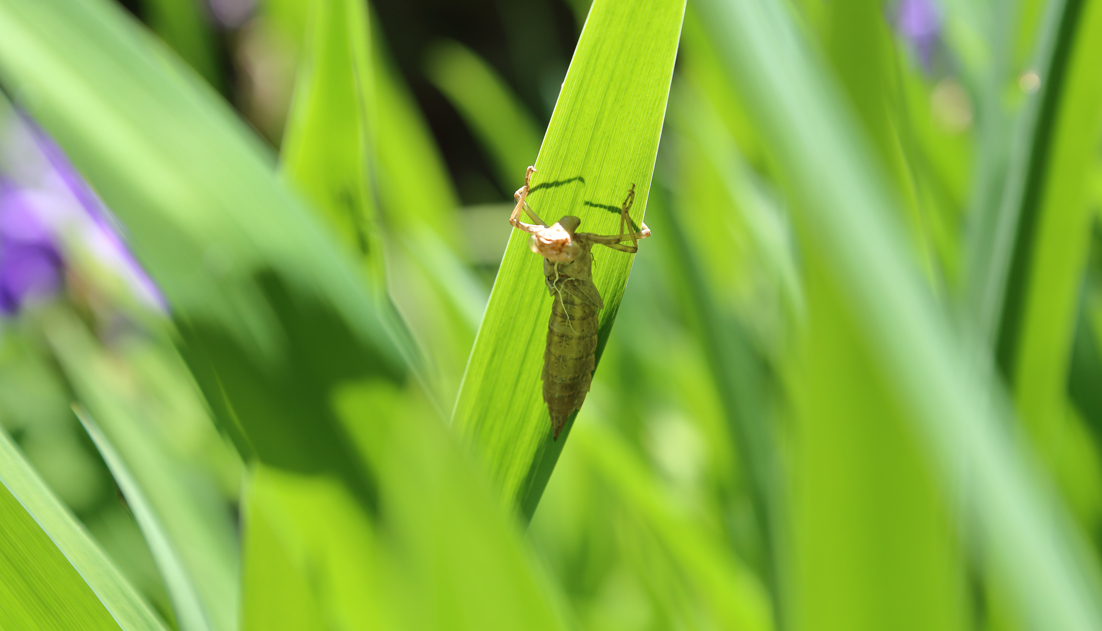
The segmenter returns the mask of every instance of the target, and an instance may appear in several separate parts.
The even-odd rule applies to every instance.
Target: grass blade
[[[797,628],[845,631],[892,629],[960,631],[967,628],[968,614],[962,553],[949,524],[950,506],[940,488],[936,467],[915,430],[914,417],[889,384],[885,384],[877,366],[877,349],[862,338],[858,322],[847,312],[846,297],[821,270],[826,268],[819,252],[811,252],[807,261],[808,330],[795,385],[790,511],[793,518],[791,603],[797,603],[789,621]]]
[[[264,631],[282,626],[303,631],[325,631],[324,619],[309,582],[287,552],[273,522],[257,499],[255,490],[256,478],[255,474],[247,486],[242,500],[243,570],[242,631]]]
[[[638,192],[632,215],[638,223],[646,206],[684,11],[684,1],[664,0],[644,6],[597,0],[591,9],[536,162],[539,172],[533,179],[529,204],[550,223],[567,214],[579,216],[583,230],[605,234],[617,232],[619,207],[633,182]],[[505,505],[517,507],[527,520],[533,513],[569,432],[570,422],[557,442],[552,441],[548,411],[542,400],[540,378],[551,299],[542,277],[542,260],[528,250],[528,235],[517,232],[510,238],[465,375],[453,418],[457,431],[476,446]],[[600,315],[598,357],[611,328],[627,279],[633,257],[612,251],[595,253],[593,277],[606,305]],[[516,174],[518,187],[523,181],[523,173]]]
[[[709,367],[729,428],[742,472],[746,476],[757,529],[764,551],[762,574],[771,594],[779,601],[783,598],[783,536],[786,510],[784,506],[785,475],[779,460],[779,451],[772,417],[770,395],[776,388],[766,360],[753,344],[746,329],[729,311],[720,308],[720,302],[711,290],[700,261],[708,252],[702,248],[698,256],[691,244],[700,242],[690,235],[693,218],[662,212],[671,215],[667,221],[655,222],[655,226],[666,225],[678,262],[675,273],[691,300],[689,308],[699,328]]]
[[[445,95],[477,137],[496,168],[498,183],[506,190],[511,190],[517,180],[517,173],[523,173],[540,147],[539,131],[532,116],[509,87],[488,64],[475,53],[457,42],[448,41],[437,44],[430,52],[427,64],[427,74],[432,83]]]
[[[0,432],[0,565],[0,627],[15,629],[38,629],[62,631],[73,629],[121,629],[125,631],[165,631],[165,627],[67,509],[46,487],[4,432]]]
[[[1069,59],[1078,37],[1086,32],[1078,30],[1084,3],[1079,0],[1061,0],[1047,4],[1033,66],[1042,80],[1036,93],[1032,94],[1017,122],[1014,139],[998,205],[980,211],[975,239],[969,250],[968,306],[980,339],[995,350],[999,367],[1005,375],[1012,375],[1024,294],[1033,246],[1032,235],[1037,226],[1046,174],[1053,165],[1053,134],[1064,94]]]
[[[1083,276],[1091,241],[1091,228],[1097,199],[1093,184],[1098,142],[1102,134],[1102,79],[1096,71],[1102,61],[1102,8],[1089,2],[1075,16],[1075,32],[1064,36],[1072,41],[1062,61],[1063,70],[1052,67],[1053,80],[1060,94],[1044,98],[1056,100],[1047,139],[1039,168],[1031,200],[1023,198],[1016,245],[1010,265],[998,350],[999,361],[1011,384],[1019,412],[1047,464],[1058,469],[1060,463],[1067,405],[1066,387]]]
[[[779,2],[705,0],[699,5],[712,38],[720,49],[730,79],[746,94],[753,116],[783,172],[809,246],[824,251],[824,261],[860,331],[875,354],[878,369],[916,419],[916,431],[927,440],[936,465],[950,487],[963,495],[966,516],[979,532],[984,549],[1014,589],[1015,602],[1034,625],[1086,630],[1102,628],[1089,569],[1085,571],[1079,541],[1035,476],[1028,459],[1001,431],[1010,410],[1002,393],[986,373],[971,368],[906,253],[898,227],[888,219],[891,202],[865,148],[854,139],[853,124],[833,86],[824,82],[822,69]]]
[[[216,96],[115,6],[101,0],[8,0],[0,3],[0,82],[50,131],[127,227],[137,256],[161,287],[181,336],[181,350],[241,451],[279,467],[303,471],[327,470],[345,480],[368,506],[372,501],[371,485],[360,455],[353,452],[342,425],[333,417],[328,401],[335,384],[358,379],[404,380],[411,351],[387,332],[397,329],[390,314],[378,308],[354,263],[277,179],[270,154]]]
[[[443,401],[453,403],[488,296],[483,284],[464,262],[469,249],[461,237],[458,196],[428,127],[400,75],[390,62],[381,31],[376,20],[372,36],[375,86],[374,101],[377,113],[377,186],[381,210],[386,219],[390,260],[390,294],[422,348],[426,349],[428,378]]]
[[[249,522],[246,534],[246,628],[263,629],[265,621],[308,618],[313,611],[322,621],[343,620],[348,628],[395,629],[560,629],[564,626],[550,588],[528,555],[513,521],[504,517],[450,433],[416,398],[394,388],[350,386],[341,392],[335,405],[378,476],[380,511],[368,516],[349,493],[327,476],[309,476],[257,466],[249,482]],[[273,589],[287,598],[275,603],[265,589]],[[374,417],[370,424],[359,421],[368,416]],[[473,568],[477,568],[477,580],[471,580]]]
[[[107,464],[125,496],[157,561],[173,602],[176,619],[184,631],[203,631],[235,628],[236,586],[232,574],[215,577],[230,579],[203,584],[192,572],[184,555],[196,552],[181,546],[168,530],[169,522],[164,520],[142,489],[142,485],[132,473],[122,457],[87,413],[81,407],[74,407],[75,412]],[[178,492],[161,499],[175,503],[184,495]],[[195,514],[182,510],[175,513],[175,517],[190,517]],[[209,557],[217,563],[231,560],[233,557]],[[177,522],[172,525],[179,529],[183,524]],[[229,607],[218,607],[226,600]],[[154,451],[146,455],[157,456]]]
[[[1068,397],[1098,438],[1102,438],[1102,391],[1097,386],[1102,380],[1102,296],[1102,229],[1096,218],[1093,227],[1088,267],[1084,280],[1076,316],[1076,325],[1070,362],[1068,369]]]
[[[447,428],[420,410],[423,406],[403,392],[387,387],[349,387],[338,397],[337,408],[354,428],[354,437],[369,455],[380,482],[382,510],[374,528],[375,557],[380,608],[391,616],[395,629],[447,629],[479,631],[526,629],[550,631],[567,627],[553,590],[530,555],[515,521],[502,513],[485,482]],[[394,422],[365,424],[354,420],[380,411]],[[477,580],[472,580],[472,568],[478,568]]]
[[[114,368],[112,359],[97,349],[97,342],[75,317],[59,311],[46,320],[46,337],[80,400],[99,416],[100,425],[80,406],[74,410],[120,486],[154,556],[173,603],[176,618],[184,631],[230,631],[236,627],[238,603],[237,546],[229,509],[211,480],[168,448],[165,434],[159,436],[147,415],[156,406],[142,405],[151,395],[142,398],[128,392],[129,381]],[[208,419],[200,419],[211,430]]]
[[[577,437],[587,462],[591,463],[595,472],[616,490],[616,495],[639,521],[654,531],[657,538],[703,597],[715,619],[716,627],[749,631],[768,631],[774,628],[768,601],[760,585],[750,573],[736,565],[731,553],[705,528],[701,528],[699,523],[679,513],[660,485],[625,444],[611,432],[598,426],[587,426]]]
[[[378,126],[378,141],[379,197],[383,211],[390,225],[426,224],[435,230],[437,235],[453,248],[461,251],[455,228],[460,200],[450,180],[446,166],[426,122],[420,114],[417,104],[385,49],[383,36],[377,20],[372,20],[372,59],[376,84],[375,94],[379,120],[387,122]],[[410,195],[409,191],[426,191],[426,194]]]
[[[379,287],[383,280],[381,243],[375,217],[376,211],[369,179],[373,170],[372,151],[373,78],[369,50],[367,16],[362,3],[345,0],[321,0],[310,4],[308,26],[294,98],[281,150],[282,171],[306,196],[340,237],[347,250],[364,259],[368,270]]]
[[[216,57],[216,44],[208,7],[196,2],[173,0],[144,0],[142,4],[147,22],[152,30],[213,87],[220,90],[224,89],[219,61]]]
[[[303,475],[258,464],[252,469],[248,484],[250,530],[245,533],[246,548],[251,556],[246,559],[244,627],[248,629],[270,628],[274,619],[278,629],[293,620],[307,620],[302,628],[330,628],[329,621],[340,621],[339,628],[360,629],[382,629],[385,586],[378,581],[378,555],[375,528],[359,500],[343,484],[329,476]],[[277,570],[278,574],[260,575],[266,571]],[[384,411],[377,408],[371,411],[377,414]],[[280,595],[287,599],[273,602]]]

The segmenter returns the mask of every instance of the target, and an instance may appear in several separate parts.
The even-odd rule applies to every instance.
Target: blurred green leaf
[[[578,433],[579,445],[596,472],[614,488],[617,496],[639,520],[653,530],[657,538],[703,597],[714,617],[716,627],[752,631],[767,631],[774,628],[767,597],[758,581],[744,569],[737,566],[729,551],[695,520],[679,512],[672,501],[626,446],[609,431],[597,425],[589,425]]]
[[[368,457],[379,482],[379,510],[373,517],[365,513],[352,496],[325,476],[304,476],[258,466],[250,480],[246,530],[245,627],[252,630],[283,620],[327,620],[321,628],[438,629],[555,629],[564,627],[545,580],[522,546],[514,522],[502,515],[445,427],[411,394],[377,384],[347,386],[337,398],[337,408]],[[372,423],[358,421],[370,415]]]
[[[1072,355],[1069,370],[1068,394],[1071,401],[1078,408],[1080,413],[1091,425],[1097,434],[1102,434],[1102,392],[1097,385],[1102,382],[1102,350],[1099,346],[1099,339],[1091,324],[1089,313],[1081,307],[1073,341]]]
[[[1091,230],[1092,238],[1087,268],[1080,295],[1068,374],[1068,396],[1097,437],[1102,438],[1102,390],[1098,386],[1102,381],[1102,304],[1102,228],[1096,216]]]
[[[732,438],[753,507],[758,539],[763,542],[764,561],[760,570],[770,592],[778,601],[782,600],[784,564],[785,482],[771,408],[776,390],[766,359],[753,343],[746,329],[718,298],[712,288],[722,286],[708,282],[704,268],[711,252],[706,248],[693,248],[702,241],[701,234],[715,231],[721,224],[709,221],[707,211],[688,217],[666,211],[670,219],[654,223],[654,227],[664,226],[668,232],[676,262],[671,265],[690,302],[689,309],[699,330],[711,375],[728,425],[728,436]],[[707,231],[698,228],[705,225],[711,226]]]
[[[194,464],[190,466],[169,449],[164,434],[158,435],[153,419],[143,416],[154,410],[133,393],[135,389],[117,363],[97,349],[96,342],[78,319],[59,311],[47,318],[46,335],[77,396],[100,420],[100,425],[80,406],[74,410],[112,472],[140,526],[154,556],[171,597],[177,620],[184,631],[229,631],[236,628],[238,602],[237,545],[228,507],[220,498],[214,484]]]
[[[380,203],[389,226],[397,228],[421,225],[429,227],[452,249],[462,253],[457,226],[459,201],[432,133],[385,47],[385,41],[378,20],[372,20],[372,60],[376,84],[375,99],[379,121],[386,121],[377,128],[378,186]]]
[[[205,525],[194,518],[202,513],[187,510],[187,495],[177,490],[170,491],[159,497],[161,506],[169,505],[175,508],[170,517],[183,520],[173,521],[163,518],[150,500],[154,495],[147,496],[143,491],[142,484],[129,470],[121,455],[115,451],[108,439],[81,407],[75,407],[75,412],[106,461],[138,521],[158,563],[174,604],[175,616],[183,630],[234,629],[237,590],[233,574],[222,570],[235,559],[233,554],[216,555],[216,551],[188,548],[188,544],[207,544],[195,535],[202,532],[203,528],[187,532],[190,536],[182,541],[180,536],[186,526]],[[205,563],[209,571],[198,577],[194,568],[196,562]],[[145,467],[145,486],[168,486],[149,483],[151,467]],[[164,456],[151,449],[146,456]]]
[[[895,76],[897,49],[891,43],[887,11],[904,12],[901,3],[890,9],[878,0],[840,0],[827,5],[824,38],[825,56],[860,124],[857,131],[861,142],[866,142],[877,157],[875,165],[894,185],[891,190],[898,200],[895,206],[904,210],[913,244],[929,274],[933,276],[929,230],[923,225],[930,221],[923,216],[928,211],[920,206],[903,151],[901,135],[909,133],[909,122],[899,120],[906,107],[894,98],[899,78]]]
[[[374,104],[377,112],[376,163],[379,202],[386,224],[391,269],[389,291],[426,355],[426,371],[442,402],[453,403],[488,296],[484,285],[474,277],[466,263],[470,253],[459,211],[459,201],[430,130],[388,54],[377,20],[372,22],[372,59],[375,81]]]
[[[254,475],[243,496],[242,526],[243,544],[242,631],[264,631],[281,627],[305,631],[326,631],[326,625],[308,579],[293,562],[265,509],[258,501],[254,489],[258,479]]]
[[[369,26],[362,2],[343,0],[319,0],[310,3],[307,32],[291,109],[281,151],[282,170],[293,184],[302,191],[338,235],[348,251],[365,258],[365,267],[379,286],[383,280],[381,244],[371,183],[373,164],[374,109],[373,104],[374,80],[370,59]]]
[[[120,629],[127,631],[164,631],[165,627],[67,509],[58,501],[24,459],[5,433],[0,432],[0,558],[0,628],[25,630]]]
[[[425,354],[425,374],[441,402],[454,402],[486,300],[486,289],[462,259],[428,222],[410,222],[391,233],[388,244],[393,246],[388,252],[391,295]]]
[[[805,244],[817,254],[813,262],[828,279],[865,348],[872,349],[872,360],[886,387],[913,416],[916,428],[946,489],[958,494],[961,508],[984,554],[1013,587],[1014,602],[1035,626],[1069,629],[1102,629],[1102,617],[1095,603],[1096,583],[1078,536],[1069,526],[1058,503],[1039,482],[1028,456],[1002,432],[1010,407],[991,375],[971,363],[922,283],[889,211],[892,201],[866,150],[855,140],[853,119],[843,107],[836,87],[824,79],[823,70],[780,3],[706,0],[698,5],[731,79],[746,94],[751,113],[784,176]]]
[[[890,92],[891,71],[895,52],[890,42],[884,5],[879,2],[867,0],[841,0],[827,5],[823,36],[825,58],[861,124],[861,133],[887,167],[885,175],[896,175],[900,166],[886,98]]]
[[[828,278],[818,250],[809,255],[807,278],[809,311],[804,356],[794,380],[797,413],[794,426],[790,512],[795,531],[791,547],[792,623],[793,628],[846,631],[891,629],[920,631],[926,629],[963,630],[969,619],[961,552],[953,530],[948,527],[950,506],[941,490],[934,460],[929,457],[906,403],[899,399],[893,386],[883,382],[875,347],[863,338],[840,289]]]
[[[540,140],[539,130],[531,114],[489,64],[468,48],[454,41],[442,41],[428,52],[427,73],[429,78],[444,94],[474,132],[495,166],[499,184],[506,190],[511,190],[517,181],[517,173],[523,173],[539,150]]]
[[[248,484],[249,521],[246,525],[245,589],[243,619],[245,629],[283,628],[292,624],[302,625],[291,628],[387,629],[384,592],[386,585],[378,580],[378,552],[374,528],[359,499],[331,476],[298,474],[261,465],[254,466]],[[393,420],[393,411],[373,407],[372,415],[386,414]]]
[[[515,519],[501,511],[484,480],[445,427],[425,413],[424,405],[408,394],[388,386],[352,386],[344,390],[336,403],[343,417],[352,425],[356,441],[369,455],[379,480],[381,510],[374,537],[379,606],[390,615],[388,622],[398,629],[512,630],[517,629],[562,629],[566,626],[552,588],[525,547]],[[354,421],[370,414],[386,414],[391,422],[366,424]]]
[[[780,620],[787,592],[787,473],[781,458],[777,408],[785,393],[775,377],[786,353],[788,331],[804,323],[804,305],[788,223],[763,184],[755,179],[715,110],[695,81],[685,78],[675,87],[674,118],[679,135],[676,205],[666,224],[661,213],[651,225],[669,232],[670,255],[667,265],[681,291],[688,315],[701,340],[700,344],[728,427],[726,437],[738,455],[739,479],[744,478],[762,553],[745,555],[769,588]],[[697,56],[711,52],[694,46]]]
[[[218,60],[216,42],[209,15],[210,9],[203,0],[140,0],[148,24],[153,31],[215,89],[223,90],[223,82]]]
[[[222,422],[242,451],[276,467],[303,472],[327,471],[340,477],[367,506],[372,504],[371,480],[328,403],[334,385],[356,379],[403,380],[412,350],[390,331],[400,331],[393,314],[374,302],[357,267],[277,179],[270,154],[217,97],[114,6],[102,0],[8,0],[0,4],[0,81],[50,131],[125,224],[137,255],[163,290],[180,333],[181,349]]]
[[[773,328],[755,332],[762,350],[773,362],[780,363],[783,352],[777,339],[802,323],[804,307],[794,240],[789,220],[771,188],[747,164],[741,149],[723,126],[715,103],[691,80],[684,80],[674,89],[676,129],[683,134],[679,147],[679,160],[700,160],[682,165],[677,173],[679,216],[684,224],[685,243],[699,262],[703,289],[714,294],[715,308],[745,314],[746,319],[773,320]]]
[[[1078,42],[1087,42],[1087,52],[1093,45],[1089,39],[1094,27],[1079,28],[1085,3],[1078,0],[1060,0],[1048,3],[1032,65],[1039,82],[1036,92],[1026,95],[1027,100],[1015,123],[1013,142],[1008,151],[998,139],[989,141],[1001,147],[988,152],[996,155],[1009,154],[1009,162],[999,183],[1003,188],[991,204],[977,209],[972,241],[969,245],[967,306],[980,340],[995,351],[1000,370],[1009,378],[1013,377],[1028,282],[1035,247],[1034,240],[1046,193],[1046,174],[1059,165],[1056,150],[1059,119],[1069,83],[1069,62]],[[992,86],[1000,93],[1004,87],[1004,77]],[[1068,176],[1067,182],[1077,181],[1079,167]],[[1077,130],[1082,135],[1084,120],[1076,120]],[[1088,96],[1093,90],[1089,82],[1083,88]],[[1085,110],[1080,116],[1091,116],[1094,112]]]
[[[637,197],[632,211],[639,222],[646,205],[685,5],[680,0],[666,0],[643,7],[598,0],[593,5],[536,162],[539,173],[533,177],[529,205],[549,223],[566,214],[579,216],[583,230],[604,234],[616,232],[618,210],[632,184],[636,185]],[[531,517],[569,432],[570,422],[561,436],[562,442],[552,441],[548,411],[541,397],[540,377],[551,298],[543,281],[542,259],[528,251],[528,235],[515,230],[506,250],[462,385],[453,420],[457,431],[476,446],[505,505],[516,507],[526,520]],[[598,358],[613,324],[633,257],[611,250],[595,253],[593,277],[606,305],[600,316]],[[524,173],[518,172],[516,182],[522,185]]]
[[[472,279],[460,257],[454,253],[456,226],[454,195],[447,174],[413,103],[388,65],[380,29],[372,29],[361,3],[341,0],[312,3],[293,108],[283,146],[284,172],[314,201],[351,251],[363,255],[377,288],[389,282],[390,294],[424,353],[418,358],[425,378],[441,401],[453,402],[484,302],[484,291]],[[390,266],[384,278],[384,250]]]
[[[1084,270],[1090,246],[1095,197],[1091,186],[1102,129],[1102,78],[1096,70],[1102,65],[1102,8],[1089,2],[1069,19],[1076,21],[1073,32],[1061,31],[1061,37],[1072,41],[1061,66],[1052,67],[1050,80],[1059,94],[1044,97],[1055,100],[1048,127],[1046,146],[1034,148],[1044,154],[1034,158],[1041,161],[1033,199],[1024,202],[1007,288],[1007,296],[1000,334],[999,361],[1014,391],[1017,407],[1046,463],[1057,469],[1064,458],[1065,422],[1068,405],[1066,386]]]

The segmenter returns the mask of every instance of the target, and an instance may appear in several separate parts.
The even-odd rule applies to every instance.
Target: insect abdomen
[[[542,375],[544,399],[550,412],[554,439],[558,436],[570,415],[581,406],[590,388],[595,362],[598,326],[598,307],[566,291],[554,295],[548,333],[544,366]]]

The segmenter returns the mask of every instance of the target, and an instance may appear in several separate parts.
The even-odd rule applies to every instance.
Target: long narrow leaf
[[[337,406],[379,474],[381,511],[373,532],[374,557],[380,618],[388,614],[395,629],[453,629],[460,631],[558,630],[566,626],[553,591],[526,546],[515,521],[501,511],[485,482],[448,429],[421,411],[422,406],[406,393],[388,387],[348,387],[337,400]],[[385,413],[393,422],[367,424],[354,422],[367,414]]]
[[[949,487],[962,493],[968,516],[996,567],[1011,581],[1017,603],[1033,624],[1069,629],[1100,629],[1102,624],[1088,572],[1083,571],[1080,543],[1039,483],[1027,459],[1001,431],[1008,407],[1004,396],[986,373],[971,368],[905,253],[898,227],[889,220],[891,203],[864,147],[854,140],[853,125],[832,85],[823,81],[821,69],[778,2],[704,0],[700,6],[710,32],[720,48],[730,78],[748,97],[753,115],[783,171],[809,242],[826,252],[825,262],[869,346],[877,349],[876,360],[889,385],[913,412],[917,431],[925,438]]]
[[[1083,8],[1062,73],[1066,74],[1051,125],[1050,138],[1038,187],[1032,218],[1023,215],[1008,286],[999,351],[1002,368],[1008,372],[1018,408],[1036,443],[1050,465],[1059,466],[1062,421],[1067,407],[1066,386],[1084,267],[1087,262],[1095,207],[1090,184],[1102,130],[1102,78],[1096,70],[1102,62],[1102,8],[1090,2]]]
[[[367,15],[362,3],[343,0],[323,0],[310,3],[309,25],[293,103],[281,151],[282,169],[291,181],[304,192],[339,236],[348,250],[365,259],[377,283],[382,281],[382,253],[370,178],[373,170],[373,79],[369,51]]]
[[[154,406],[142,406],[142,399],[128,393],[127,383],[112,367],[110,359],[100,352],[84,325],[71,315],[56,313],[47,319],[46,336],[78,397],[97,417],[78,407],[75,412],[104,459],[125,496],[149,544],[173,602],[176,619],[185,631],[231,631],[235,628],[238,604],[237,551],[234,529],[228,509],[215,488],[214,481],[193,470],[168,448],[152,423],[168,419],[144,418]]]
[[[265,621],[302,619],[311,613],[348,629],[558,629],[564,627],[548,586],[525,550],[514,522],[503,515],[446,427],[433,418],[415,398],[393,388],[349,386],[336,401],[337,408],[378,476],[380,511],[369,516],[344,489],[325,476],[305,476],[258,465],[250,478],[247,541],[245,625],[250,629],[264,628]],[[285,598],[273,603],[273,592]],[[264,569],[277,575],[259,575]],[[359,422],[370,415],[372,423]]]
[[[255,489],[256,479],[254,474],[243,495],[243,516],[242,520],[243,544],[242,576],[243,580],[242,631],[264,631],[282,626],[303,631],[322,631],[326,628],[321,611],[308,579],[291,558],[266,511],[262,500],[258,501]]]
[[[664,0],[643,6],[597,0],[591,10],[535,165],[538,169],[527,202],[549,224],[566,215],[579,216],[582,230],[606,235],[617,231],[619,207],[634,184],[637,195],[632,214],[638,224],[646,205],[684,12],[684,1]],[[507,506],[514,506],[530,519],[569,432],[569,423],[557,442],[552,440],[548,411],[542,400],[540,379],[551,300],[542,275],[543,260],[528,251],[528,235],[516,231],[508,244],[463,382],[453,420],[457,430],[476,446]],[[600,313],[599,352],[608,336],[626,284],[632,256],[610,250],[595,253],[593,277],[606,306]],[[523,173],[516,174],[518,186],[523,182]]]
[[[373,499],[369,477],[327,404],[334,385],[360,379],[404,379],[406,360],[414,355],[387,332],[397,329],[390,314],[378,308],[355,265],[277,179],[270,155],[217,97],[116,7],[104,0],[6,0],[0,3],[0,84],[23,99],[24,106],[51,132],[126,225],[137,255],[163,290],[181,337],[182,350],[227,430],[236,435],[239,448],[275,466],[302,471],[330,471],[344,479],[369,506]]]
[[[472,51],[458,43],[449,41],[437,44],[431,51],[428,62],[428,76],[445,95],[472,129],[495,165],[499,183],[508,190],[531,161],[531,157],[539,150],[540,135],[532,116],[508,86],[485,61]]]
[[[207,7],[197,2],[174,0],[142,0],[147,22],[163,41],[167,44],[199,74],[216,89],[222,89],[223,85],[221,73],[216,55],[215,37]]]
[[[744,568],[737,566],[729,551],[697,523],[676,510],[672,501],[631,452],[613,433],[599,427],[587,427],[578,437],[586,459],[602,477],[613,487],[630,512],[655,531],[657,538],[703,597],[719,627],[749,631],[768,631],[775,628],[768,603],[760,584]]]
[[[967,299],[970,312],[981,340],[997,351],[999,365],[1004,374],[1011,375],[1032,253],[1034,231],[1037,225],[1045,182],[1045,174],[1053,165],[1053,142],[1057,119],[1065,93],[1069,58],[1078,37],[1091,34],[1087,30],[1079,31],[1084,3],[1080,0],[1059,0],[1047,4],[1034,65],[1041,81],[1038,91],[1031,96],[1018,120],[1002,193],[997,204],[981,211],[975,239],[968,254],[971,258]]]
[[[72,515],[48,489],[4,432],[0,431],[0,577],[0,628],[66,631],[73,629],[121,629],[125,631],[164,631],[165,627]]]
[[[175,545],[162,520],[142,490],[141,485],[105,436],[83,409],[78,407],[75,412],[110,468],[116,482],[120,485],[151,549],[157,561],[174,604],[175,616],[182,629],[189,631],[204,631],[218,628],[232,629],[234,625],[233,608],[225,612],[230,615],[216,622],[198,590],[199,584],[190,576],[181,553],[188,551]],[[231,582],[221,587],[230,587],[230,591],[216,595],[231,598],[231,605],[237,587]],[[207,584],[208,590],[215,585]]]

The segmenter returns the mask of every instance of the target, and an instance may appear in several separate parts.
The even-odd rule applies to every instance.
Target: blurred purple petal
[[[6,118],[0,148],[0,302],[0,312],[15,313],[28,296],[55,292],[62,280],[64,264],[87,256],[95,269],[108,270],[123,280],[133,296],[146,305],[162,311],[167,309],[162,295],[126,246],[114,218],[53,141],[26,116],[17,115]]]
[[[27,244],[52,245],[54,240],[54,228],[38,210],[36,200],[31,192],[19,190],[0,190],[0,244],[11,242],[18,242]]]
[[[33,139],[38,150],[45,159],[48,168],[46,172],[47,177],[44,183],[75,197],[80,206],[96,223],[101,224],[106,230],[115,231],[108,218],[108,212],[106,208],[69,161],[59,147],[35,123],[25,116],[19,117]],[[69,208],[77,208],[71,204]]]
[[[72,221],[76,238],[90,253],[125,279],[137,298],[148,306],[164,311],[168,309],[162,294],[134,257],[120,235],[120,224],[82,178],[58,146],[36,125],[25,117],[21,117],[60,184],[77,201],[84,212],[84,217],[93,221]]]
[[[254,12],[256,8],[256,0],[209,0],[208,5],[213,18],[223,29],[236,29],[241,27]]]
[[[897,31],[917,52],[924,67],[929,69],[933,56],[940,42],[942,27],[942,17],[940,9],[933,0],[901,0],[896,7],[894,25]]]
[[[11,314],[19,310],[29,299],[51,295],[56,292],[61,283],[62,261],[55,249],[30,246],[12,246],[2,243],[3,251],[0,255],[0,312]]]

